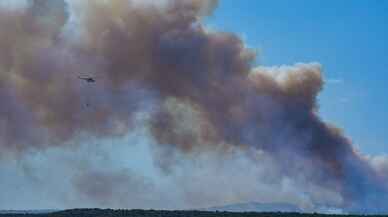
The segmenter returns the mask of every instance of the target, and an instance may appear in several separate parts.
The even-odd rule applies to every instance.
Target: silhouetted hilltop
[[[209,211],[194,211],[196,210],[188,211],[178,211],[156,210],[124,210],[102,209],[74,209],[70,210],[60,211],[54,213],[22,214],[12,213],[14,214],[0,214],[0,217],[328,217],[332,216],[341,217],[360,217],[364,215],[339,215],[317,214],[286,213],[278,212],[265,212],[261,213],[257,212],[231,212]],[[388,215],[379,215],[382,216],[388,216]],[[372,217],[375,215],[368,215]]]

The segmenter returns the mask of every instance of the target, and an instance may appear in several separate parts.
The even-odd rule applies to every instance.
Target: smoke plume
[[[318,115],[317,96],[323,87],[321,67],[318,63],[296,64],[292,66],[270,67],[254,66],[255,53],[244,45],[243,41],[233,33],[209,31],[201,22],[219,3],[215,0],[166,0],[157,2],[129,0],[63,1],[31,0],[22,7],[6,7],[0,3],[0,137],[1,159],[57,148],[73,148],[91,140],[101,140],[119,138],[140,127],[146,127],[155,142],[153,149],[155,163],[167,175],[175,176],[174,170],[181,159],[193,159],[208,153],[217,153],[217,159],[236,153],[242,154],[254,165],[260,166],[263,155],[277,165],[277,175],[337,192],[341,198],[336,205],[350,212],[387,212],[388,191],[386,165],[375,163],[356,152],[350,141],[342,134],[341,130],[322,121]],[[138,184],[151,191],[143,182],[129,177],[132,172],[101,172],[91,170],[73,180],[75,188],[88,198],[94,198],[100,202],[105,195],[123,197],[122,191],[102,188],[109,185],[122,189],[121,182]],[[96,82],[90,83],[78,78],[85,77],[94,77]],[[190,201],[200,200],[201,194],[197,194]],[[138,121],[139,113],[146,117]],[[93,184],[87,180],[101,180]]]

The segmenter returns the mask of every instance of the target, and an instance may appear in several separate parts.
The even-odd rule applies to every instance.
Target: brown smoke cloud
[[[363,211],[380,212],[388,210],[382,201],[388,199],[388,187],[384,176],[357,153],[350,142],[339,129],[323,122],[317,115],[317,96],[324,85],[319,64],[298,64],[287,67],[254,67],[255,53],[246,47],[241,39],[232,33],[208,31],[201,23],[201,17],[209,14],[219,2],[211,0],[168,0],[155,4],[136,1],[59,1],[35,0],[25,9],[14,9],[0,8],[0,146],[2,150],[0,156],[12,153],[22,154],[30,150],[41,150],[56,146],[68,146],[72,143],[78,144],[91,139],[103,139],[124,136],[139,124],[135,120],[136,113],[143,112],[150,116],[146,123],[161,151],[182,152],[188,157],[209,151],[225,153],[242,150],[259,165],[252,153],[259,150],[278,160],[284,176],[295,177],[303,170],[306,180],[339,191],[344,198],[343,207],[351,211]],[[156,154],[155,160],[164,171],[170,171],[175,161],[169,154]],[[89,185],[82,176],[76,183],[91,196],[99,194],[99,185]],[[119,175],[104,176],[101,185],[127,178]],[[78,79],[79,75],[92,75],[97,82],[90,84]],[[90,178],[103,176],[97,173],[90,173]],[[110,194],[114,192],[100,192]]]

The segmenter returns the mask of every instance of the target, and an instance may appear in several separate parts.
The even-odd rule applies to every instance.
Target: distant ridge
[[[295,212],[300,213],[303,211],[297,206],[292,204],[286,203],[268,203],[248,202],[250,203],[246,203],[228,204],[230,205],[211,207],[203,210],[210,211],[218,211],[237,212]]]
[[[50,209],[43,209],[41,210],[0,210],[0,214],[46,214],[56,212],[60,210]]]
[[[350,215],[344,214],[332,214],[292,212],[282,212],[278,211],[270,212],[261,212],[250,210],[238,212],[232,212],[217,210],[222,212],[199,210],[160,210],[124,209],[109,209],[90,208],[86,209],[81,209],[59,210],[58,212],[54,212],[44,213],[48,212],[44,209],[42,214],[42,210],[37,210],[15,211],[18,213],[11,214],[13,213],[4,214],[0,213],[0,217],[379,217],[384,217],[388,215],[376,215],[354,214]],[[10,212],[7,210],[3,210],[3,212]],[[258,204],[256,203],[247,203],[250,204]],[[291,204],[286,204],[287,206]]]

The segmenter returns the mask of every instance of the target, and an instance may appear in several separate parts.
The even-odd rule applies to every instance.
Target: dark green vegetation
[[[332,216],[339,217],[360,217],[364,215],[338,215],[316,214],[287,213],[268,213],[246,212],[239,213],[235,212],[220,212],[198,211],[169,211],[147,210],[123,210],[101,209],[72,209],[74,210],[69,210],[50,213],[42,214],[0,214],[0,217],[311,217],[328,217]],[[371,217],[376,216],[388,216],[388,215],[367,215]]]

